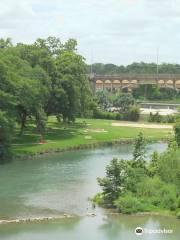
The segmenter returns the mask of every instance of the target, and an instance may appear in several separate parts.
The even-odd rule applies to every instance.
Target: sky
[[[78,52],[86,58],[87,63],[101,62],[104,63],[111,63],[119,65],[126,65],[135,62],[156,62],[157,56],[157,52],[159,52],[159,62],[176,63],[180,63],[180,0],[105,0],[101,1],[95,0],[0,0],[0,38],[11,37],[14,43],[19,42],[31,43],[40,37],[45,38],[49,36],[54,36],[59,37],[63,42],[69,38],[76,38],[78,42]]]

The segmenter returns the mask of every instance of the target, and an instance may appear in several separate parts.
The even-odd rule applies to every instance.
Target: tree
[[[0,49],[5,49],[13,46],[10,38],[4,39],[1,38],[0,41]]]
[[[143,168],[145,168],[145,164],[146,148],[146,141],[142,133],[140,132],[135,140],[134,146],[133,157],[133,166]]]
[[[102,188],[103,189],[103,193],[105,200],[106,204],[109,204],[113,202],[124,190],[126,175],[126,169],[127,165],[126,161],[120,161],[114,158],[111,162],[110,165],[107,166],[106,171],[106,177],[104,178],[99,178],[97,179],[99,184]]]
[[[103,111],[104,110],[108,110],[106,109],[110,106],[110,102],[107,96],[107,92],[105,91],[97,91],[96,94],[96,100],[98,104],[99,104]]]
[[[5,112],[0,111],[0,160],[3,160],[9,156],[10,152],[11,143],[13,134],[13,126],[12,119],[9,118]]]
[[[115,107],[120,108],[120,112],[124,113],[128,112],[129,108],[133,105],[135,104],[135,100],[131,94],[121,94],[117,96],[114,100],[114,102],[113,102]]]
[[[85,116],[93,104],[90,104],[91,93],[88,79],[86,75],[86,65],[83,57],[76,52],[77,46],[77,41],[74,39],[69,39],[63,44],[60,39],[55,37],[49,37],[46,39],[38,39],[32,44],[26,44],[20,43],[13,45],[9,39],[0,39],[0,111],[6,115],[3,117],[5,123],[5,117],[9,120],[10,119],[17,123],[20,128],[20,134],[23,134],[27,123],[28,119],[32,119],[35,123],[39,133],[43,134],[46,126],[47,116],[51,115],[62,116],[63,120],[67,122],[74,122],[77,115],[78,116]]]
[[[89,105],[88,102],[89,99],[91,94],[90,92],[88,80],[85,73],[86,70],[84,60],[80,55],[78,55],[72,51],[67,50],[69,51],[65,51],[60,55],[58,56],[56,60],[57,72],[57,76],[55,84],[56,88],[62,88],[66,93],[66,97],[67,103],[66,107],[65,112],[60,112],[64,115],[64,119],[68,118],[68,121],[74,120],[76,115],[79,113],[82,117],[84,115],[87,110]]]

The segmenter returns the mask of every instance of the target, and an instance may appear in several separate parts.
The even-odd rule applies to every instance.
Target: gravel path
[[[158,129],[168,129],[172,130],[173,128],[173,126],[172,125],[158,124],[149,124],[137,123],[133,123],[119,122],[115,122],[111,124],[113,125],[111,126],[118,127],[128,127],[143,128]]]

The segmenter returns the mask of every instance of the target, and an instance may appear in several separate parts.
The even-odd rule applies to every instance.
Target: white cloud
[[[89,60],[92,46],[94,50],[94,61],[107,62],[111,62],[119,64],[127,64],[133,61],[155,61],[156,47],[160,46],[161,59],[164,61],[179,62],[179,55],[177,50],[179,46],[180,35],[178,31],[180,23],[180,4],[179,0],[106,0],[102,1],[92,0],[0,0],[0,37],[11,37],[15,42],[20,41],[31,42],[40,37],[45,37],[52,35],[65,39],[72,37],[77,38],[79,43],[79,51]]]

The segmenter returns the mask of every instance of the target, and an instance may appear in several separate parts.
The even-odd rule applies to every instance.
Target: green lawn
[[[109,141],[124,139],[131,139],[135,138],[140,131],[144,134],[146,138],[150,140],[154,140],[167,139],[172,133],[172,131],[168,129],[146,129],[127,127],[116,127],[112,126],[112,122],[117,122],[119,121],[107,120],[83,119],[77,119],[75,124],[67,125],[62,124],[57,122],[55,117],[50,117],[48,122],[46,134],[44,136],[46,143],[42,145],[38,144],[40,136],[37,132],[35,127],[33,123],[29,123],[27,128],[23,136],[18,136],[18,129],[16,136],[13,141],[13,150],[15,154],[28,153],[35,153],[44,152],[55,149],[66,149],[72,147],[76,147],[80,145]],[[100,128],[100,132],[98,132]]]

